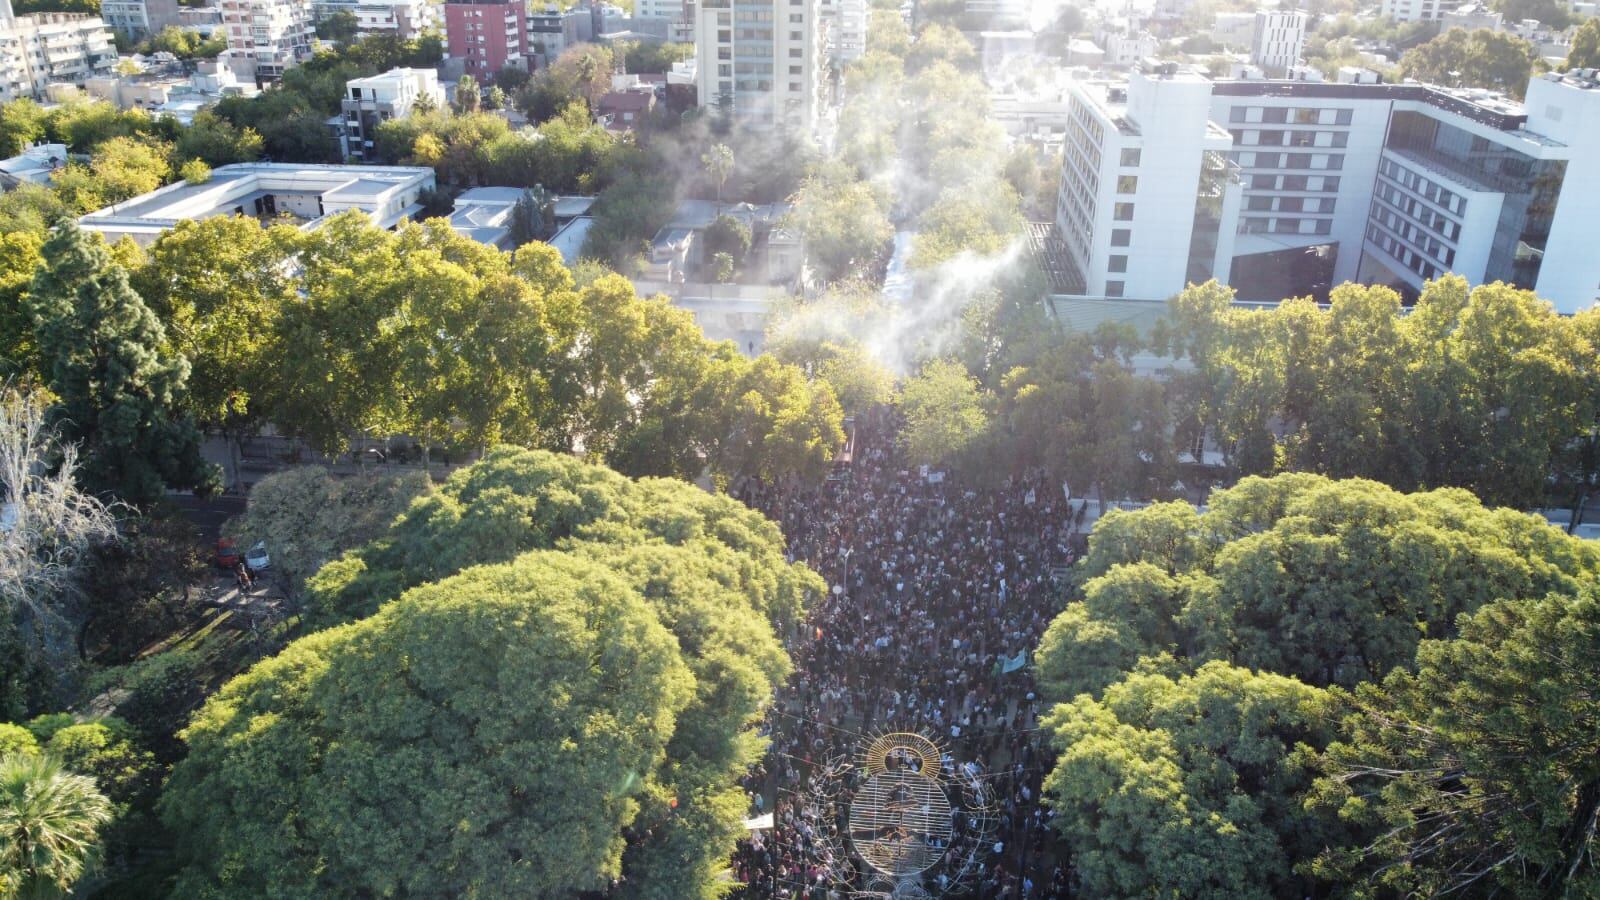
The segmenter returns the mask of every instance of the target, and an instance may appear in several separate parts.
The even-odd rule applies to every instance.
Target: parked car
[[[214,562],[220,568],[231,570],[238,565],[242,558],[234,540],[227,538],[217,540]]]
[[[247,551],[244,558],[247,568],[253,573],[261,572],[270,568],[270,557],[263,541],[257,543]]]

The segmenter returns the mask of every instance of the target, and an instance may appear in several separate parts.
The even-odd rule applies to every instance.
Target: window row
[[[1318,154],[1296,153],[1273,153],[1269,152],[1259,153],[1234,151],[1231,155],[1242,168],[1251,169],[1313,169],[1342,168],[1342,161],[1337,165],[1330,165],[1327,156]],[[1324,157],[1323,165],[1317,165],[1319,155]]]
[[[1245,206],[1246,211],[1269,211],[1319,213],[1330,214],[1335,211],[1335,197],[1291,197],[1259,195],[1246,197]]]
[[[1244,146],[1318,148],[1340,149],[1347,147],[1349,137],[1347,132],[1279,130],[1260,130],[1230,129],[1235,145]]]
[[[1375,226],[1369,226],[1368,233],[1369,240],[1407,268],[1426,280],[1435,278],[1442,271],[1426,257],[1405,245],[1393,236],[1386,233]]]
[[[1465,198],[1405,167],[1385,157],[1380,163],[1380,173],[1402,186],[1453,214],[1461,215],[1465,207]]]
[[[1380,205],[1375,211],[1373,218],[1380,224],[1414,248],[1426,254],[1446,267],[1453,265],[1456,251],[1428,233],[1415,223],[1408,220],[1386,207]]]
[[[1279,218],[1247,217],[1242,222],[1239,231],[1246,234],[1263,234],[1267,233],[1284,234],[1326,235],[1331,233],[1332,219]]]
[[[1283,175],[1262,174],[1254,174],[1247,177],[1246,185],[1249,190],[1270,190],[1335,193],[1339,190],[1340,178],[1335,176]]]
[[[1335,125],[1346,126],[1351,124],[1353,113],[1352,108],[1306,108],[1233,106],[1230,111],[1229,123],[1247,123],[1313,125]]]
[[[1374,194],[1380,202],[1396,209],[1399,213],[1429,229],[1445,239],[1453,241],[1459,238],[1461,227],[1459,223],[1390,184],[1380,182]]]

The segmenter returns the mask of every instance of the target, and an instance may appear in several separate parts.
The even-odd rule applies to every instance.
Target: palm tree
[[[718,143],[709,148],[702,156],[701,160],[708,173],[717,184],[717,200],[719,213],[722,200],[723,185],[734,169],[735,161],[732,149],[725,144]]]
[[[112,818],[111,802],[96,789],[93,779],[64,771],[59,761],[47,755],[15,753],[0,759],[0,894],[38,900],[65,896],[74,882],[83,875],[93,853],[98,829]]]

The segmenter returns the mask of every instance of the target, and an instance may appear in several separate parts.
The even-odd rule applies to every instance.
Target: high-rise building
[[[444,6],[449,56],[463,60],[463,72],[483,82],[506,67],[527,68],[526,56],[533,51],[527,34],[526,0],[471,0],[471,2],[447,2]]]
[[[1308,16],[1300,9],[1260,11],[1255,14],[1251,51],[1251,62],[1276,78],[1300,63],[1304,45]]]
[[[823,50],[826,31],[817,0],[712,0],[699,6],[696,23],[698,97],[701,108],[725,112],[754,127],[783,127],[810,133],[815,126],[822,97],[826,64]]]
[[[312,13],[310,0],[219,0],[231,58],[252,71],[258,83],[278,80],[284,72],[309,58],[313,51]]]
[[[1334,83],[1256,79],[1212,81],[1192,72],[1137,72],[1124,84],[1082,84],[1074,91],[1056,226],[1089,295],[1164,299],[1190,282],[1216,277],[1233,286],[1243,300],[1272,300],[1318,292],[1343,281],[1386,284],[1412,295],[1430,279],[1452,271],[1475,283],[1502,281],[1534,291],[1568,313],[1588,308],[1600,300],[1600,255],[1594,252],[1593,222],[1600,213],[1600,82],[1591,70],[1534,78],[1522,105],[1492,92],[1412,84],[1382,84],[1363,70],[1345,69]],[[1147,231],[1140,216],[1152,207],[1160,216]],[[1161,163],[1151,169],[1150,146],[1158,145]],[[1172,228],[1173,221],[1187,221],[1193,208],[1193,228]]]
[[[840,65],[860,58],[865,53],[866,37],[868,22],[868,6],[866,0],[819,0],[819,14],[827,25],[826,44],[831,59]]]
[[[115,67],[117,57],[111,29],[97,16],[67,13],[39,13],[15,16],[9,0],[0,0],[0,101],[24,97],[41,98],[47,85],[58,83],[82,84],[86,78],[109,74]]]

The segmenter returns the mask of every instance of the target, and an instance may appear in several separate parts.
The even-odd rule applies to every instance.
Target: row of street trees
[[[1370,478],[1404,490],[1451,486],[1469,488],[1487,502],[1528,508],[1548,503],[1580,509],[1596,487],[1596,431],[1600,416],[1600,318],[1591,312],[1564,318],[1530,293],[1499,284],[1470,288],[1453,275],[1431,283],[1409,310],[1388,288],[1347,285],[1335,290],[1327,310],[1301,299],[1263,310],[1233,308],[1229,289],[1213,283],[1191,287],[1173,300],[1164,323],[1145,339],[1116,325],[1058,340],[1018,339],[1007,345],[1001,364],[962,380],[931,370],[907,383],[906,396],[916,401],[906,437],[921,462],[955,464],[978,475],[1041,470],[1101,499],[1164,497],[1178,480],[1232,481],[1251,474],[1297,471]],[[1214,446],[1219,464],[1201,470],[1192,448]],[[1179,361],[1160,371],[1134,367],[1139,356]]]

